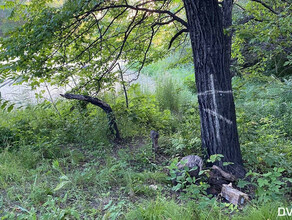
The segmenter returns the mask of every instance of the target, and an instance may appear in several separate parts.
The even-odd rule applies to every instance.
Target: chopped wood
[[[224,198],[231,203],[235,205],[243,206],[241,205],[243,205],[249,200],[248,195],[238,190],[233,188],[232,185],[233,184],[223,184],[221,194],[223,198]]]

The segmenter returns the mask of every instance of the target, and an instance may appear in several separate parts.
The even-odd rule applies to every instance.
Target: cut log
[[[235,205],[241,206],[243,205],[249,200],[248,195],[238,190],[233,188],[232,185],[233,184],[223,184],[221,194],[223,198],[224,198],[231,203]]]

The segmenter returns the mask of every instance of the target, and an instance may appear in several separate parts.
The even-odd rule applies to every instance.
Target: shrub
[[[144,94],[140,89],[139,85],[135,84],[130,87],[129,92],[129,106],[127,109],[125,106],[123,97],[118,97],[115,104],[113,106],[114,111],[117,118],[118,125],[121,130],[123,137],[134,137],[138,135],[143,135],[148,134],[151,129],[167,133],[171,131],[172,121],[171,114],[169,110],[160,111],[158,107],[158,103],[154,95],[148,94]]]

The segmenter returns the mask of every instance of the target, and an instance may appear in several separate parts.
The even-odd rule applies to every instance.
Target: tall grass
[[[177,112],[179,111],[180,101],[179,96],[180,98],[180,89],[174,81],[169,75],[164,75],[161,81],[158,81],[156,89],[156,96],[161,110],[165,110],[167,109],[172,111],[173,112]]]

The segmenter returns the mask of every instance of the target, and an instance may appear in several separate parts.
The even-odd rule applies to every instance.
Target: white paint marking
[[[216,92],[215,87],[213,74],[211,74],[210,77],[211,83],[211,87],[213,102],[215,113],[216,113],[215,118],[216,135],[219,142],[221,142],[220,131],[220,125],[218,115],[217,117],[218,107],[216,101]]]
[[[209,109],[204,109],[204,111],[214,116],[219,118],[220,119],[225,121],[226,123],[230,124],[234,123],[232,121],[217,113]]]
[[[213,92],[214,91],[210,90],[208,91],[207,91],[200,93],[196,94],[199,96],[206,95],[211,95],[212,94],[213,96]],[[233,92],[231,90],[225,91],[218,90],[214,92],[217,94],[219,93],[222,94],[229,94]]]

